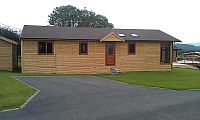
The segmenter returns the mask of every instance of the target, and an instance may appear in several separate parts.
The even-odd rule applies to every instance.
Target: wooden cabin
[[[17,47],[18,43],[15,41],[8,39],[4,37],[0,36],[0,70],[7,70],[11,71],[15,68],[17,67]]]
[[[47,26],[41,26],[25,25],[23,29],[21,38],[22,64],[22,73],[45,73],[68,74],[87,74],[108,73],[111,68],[115,68],[120,70],[121,72],[132,71],[167,71],[171,70],[172,66],[172,48],[173,42],[179,42],[181,41],[159,30],[131,29],[120,29],[98,28],[65,27]]]

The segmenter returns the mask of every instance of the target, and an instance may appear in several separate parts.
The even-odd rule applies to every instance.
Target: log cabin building
[[[21,37],[22,73],[44,73],[67,74],[86,74],[109,73],[110,68],[114,68],[118,69],[122,72],[131,71],[170,71],[172,67],[172,50],[173,42],[179,42],[181,41],[159,30],[141,29],[120,29],[98,28],[65,27],[47,26],[43,26],[25,25],[23,29]]]
[[[6,70],[11,71],[17,67],[17,47],[18,43],[16,41],[12,40],[9,39],[2,36],[0,36],[0,70]]]

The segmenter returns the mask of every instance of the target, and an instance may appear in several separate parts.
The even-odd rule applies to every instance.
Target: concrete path
[[[198,68],[191,65],[183,64],[179,63],[175,63],[174,61],[173,66],[174,67],[187,68],[194,69],[198,70]]]
[[[180,91],[164,90],[157,88],[153,88],[131,85],[126,84],[94,77],[86,77],[80,77],[16,77],[19,79],[40,90],[39,94],[38,94],[22,109],[14,111],[0,113],[0,120],[200,120],[200,91]]]

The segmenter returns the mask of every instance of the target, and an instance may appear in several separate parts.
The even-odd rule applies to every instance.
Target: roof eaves
[[[2,36],[0,36],[0,39],[13,44],[18,45],[18,43],[14,41],[9,39]]]
[[[101,40],[99,39],[95,39],[93,38],[94,39],[90,38],[83,38],[85,39],[81,38],[66,38],[68,39],[64,38],[32,38],[24,37],[19,38],[22,40],[22,39],[25,40]]]
[[[167,33],[160,30],[157,30],[161,32],[162,32],[167,35],[173,38],[173,39],[175,39],[170,41],[177,42],[182,42],[182,41],[168,34]]]

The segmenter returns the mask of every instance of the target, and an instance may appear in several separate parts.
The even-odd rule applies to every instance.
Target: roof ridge
[[[23,25],[26,26],[39,27],[51,27],[64,28],[79,28],[92,29],[112,29],[110,28],[100,28],[86,27],[68,27],[60,26],[56,26],[48,25],[50,26],[46,25],[48,26],[38,25]]]
[[[75,28],[82,29],[105,29],[118,30],[151,30],[156,31],[160,31],[162,30],[156,29],[125,29],[121,28],[123,29],[119,28],[100,28],[86,27],[70,27],[58,26],[46,25],[48,26],[42,25],[25,25],[23,26],[27,26],[40,27],[50,27],[63,28],[73,28],[77,29]]]
[[[119,28],[112,28],[115,30],[148,30],[157,31],[161,31],[158,29],[125,29],[121,28],[123,29]]]

